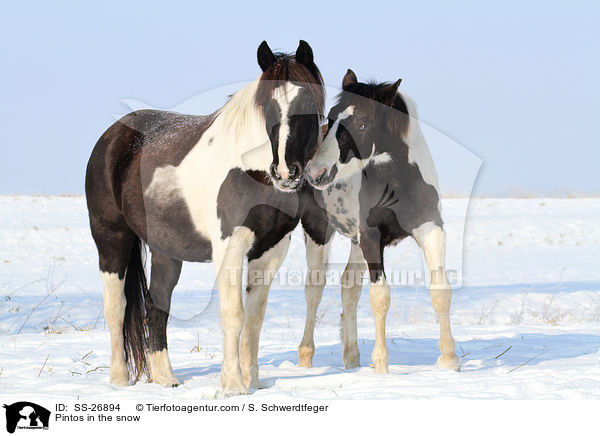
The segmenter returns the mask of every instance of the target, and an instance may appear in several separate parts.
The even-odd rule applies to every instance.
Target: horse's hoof
[[[308,359],[300,359],[299,363],[298,364],[299,367],[310,368],[312,368],[312,361]]]
[[[243,377],[244,383],[250,389],[262,389],[263,387],[260,382],[257,376],[255,377]]]
[[[154,378],[153,377],[152,382],[160,385],[164,387],[176,387],[180,385],[179,381],[173,376],[164,376],[166,377],[162,377]]]
[[[437,366],[442,369],[446,369],[453,370],[459,372],[460,370],[460,360],[456,354],[451,355],[447,356],[440,355],[437,361]]]
[[[126,367],[119,369],[111,369],[110,374],[110,383],[117,386],[129,386],[130,382],[129,381],[129,375]]]
[[[234,396],[242,395],[246,395],[250,394],[250,392],[247,388],[243,387],[230,387],[226,388],[222,388],[219,395],[222,398],[226,398]]]
[[[130,384],[129,380],[128,378],[118,377],[111,377],[110,379],[110,383],[116,386],[129,386]]]
[[[249,389],[255,390],[259,390],[264,388],[264,386],[257,380],[249,383]]]
[[[314,354],[314,349],[306,346],[302,346],[298,348],[299,361],[298,366],[301,367],[308,368],[312,368],[312,361]]]
[[[151,366],[150,371],[150,382],[158,384],[164,387],[177,387],[180,383],[174,375],[169,364],[168,368],[163,368],[159,366]]]
[[[373,364],[375,374],[389,374],[389,371],[387,362],[378,361]]]
[[[353,368],[360,367],[360,355],[358,349],[355,349],[355,350],[344,352],[343,356],[343,360],[345,368],[345,369],[349,369]]]

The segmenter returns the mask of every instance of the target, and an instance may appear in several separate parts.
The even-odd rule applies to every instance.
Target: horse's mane
[[[298,83],[310,91],[316,103],[316,107],[319,116],[323,118],[325,99],[323,80],[320,72],[315,64],[308,66],[295,62],[295,55],[282,53],[275,53],[276,61],[253,82],[249,84],[231,96],[225,105],[218,112],[234,130],[236,137],[240,136],[245,129],[257,123],[264,123],[264,115],[261,105],[272,96],[273,91],[279,86],[289,81]]]
[[[347,85],[345,90],[339,93],[337,97],[337,103],[343,102],[345,106],[356,105],[365,106],[365,99],[371,100],[380,104],[368,104],[369,116],[372,120],[376,117],[384,117],[385,124],[391,133],[399,135],[405,139],[409,126],[409,113],[407,104],[398,91],[394,94],[391,106],[386,103],[390,101],[389,90],[393,83],[388,82],[377,82],[372,80],[366,83],[357,82]]]

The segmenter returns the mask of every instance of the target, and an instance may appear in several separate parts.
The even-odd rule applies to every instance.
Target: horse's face
[[[270,167],[270,175],[276,187],[285,191],[294,190],[298,188],[302,182],[305,168],[309,157],[313,154],[317,147],[319,136],[319,116],[316,108],[316,104],[311,94],[306,88],[289,82],[275,88],[273,98],[266,102],[264,108],[267,132],[272,146],[272,163]]]
[[[377,155],[376,145],[379,141],[388,131],[388,117],[384,112],[388,110],[396,94],[399,82],[392,85],[380,95],[375,95],[365,98],[361,88],[373,86],[358,83],[355,74],[349,69],[343,81],[343,91],[338,102],[330,111],[328,115],[329,122],[326,135],[321,145],[307,166],[306,177],[310,184],[318,189],[323,189],[335,181],[349,177],[361,170]],[[352,93],[357,91],[359,95]]]
[[[349,105],[341,102],[332,108],[328,116],[329,122],[326,135],[320,147],[309,163],[306,176],[310,184],[319,189],[323,189],[336,180],[342,179],[351,175],[365,166],[369,159],[373,148],[373,126],[366,112],[356,105]]]
[[[312,66],[318,72],[314,66],[311,50],[307,43],[301,41],[294,60],[290,60],[285,66],[261,61],[261,57],[268,57],[268,53],[261,53],[261,49],[271,52],[266,43],[259,48],[259,63],[268,76],[271,69],[287,68],[286,78],[295,80],[278,80],[271,82],[271,93],[260,103],[265,119],[265,125],[272,149],[272,161],[269,167],[269,175],[275,187],[283,191],[293,191],[299,188],[303,181],[306,166],[310,157],[316,150],[320,137],[320,123],[323,103],[322,98],[322,91],[316,93],[314,88],[322,86],[301,79],[310,77]],[[277,80],[281,76],[278,70],[271,74]]]

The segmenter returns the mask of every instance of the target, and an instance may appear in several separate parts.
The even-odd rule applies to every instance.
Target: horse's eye
[[[362,123],[359,127],[359,130],[362,131],[366,130],[367,126],[367,125],[363,123],[363,125]]]

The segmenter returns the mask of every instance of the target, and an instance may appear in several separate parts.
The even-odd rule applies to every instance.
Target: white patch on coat
[[[427,222],[410,231],[413,237],[422,249],[427,265],[430,271],[431,283],[431,287],[439,287],[444,289],[449,288],[445,270],[445,256],[446,240],[445,233],[442,227],[433,222]]]
[[[356,173],[350,177],[338,182],[334,182],[330,187],[321,191],[327,212],[330,217],[329,222],[337,232],[354,240],[358,239],[359,209],[359,195],[362,179],[362,173]]]
[[[300,87],[286,81],[285,85],[282,85],[275,89],[273,93],[273,97],[277,102],[280,108],[280,125],[279,129],[278,154],[279,163],[278,164],[277,169],[282,178],[285,179],[289,178],[289,170],[285,158],[286,147],[289,134],[289,109],[293,100],[298,94]]]
[[[126,298],[124,292],[124,279],[119,279],[118,273],[101,272],[100,275],[104,285],[103,292],[104,313],[105,319],[109,329],[111,341],[111,351],[110,382],[116,385],[129,385],[129,375],[125,361],[124,346],[123,328],[126,304]]]
[[[382,165],[384,165],[392,161],[392,157],[389,153],[385,152],[384,153],[376,154],[372,156],[370,162],[375,165],[377,166]]]
[[[148,354],[148,360],[151,378],[152,382],[159,384],[166,387],[171,387],[179,384],[178,380],[175,378],[169,358],[167,349],[162,349],[164,350],[153,352]]]

